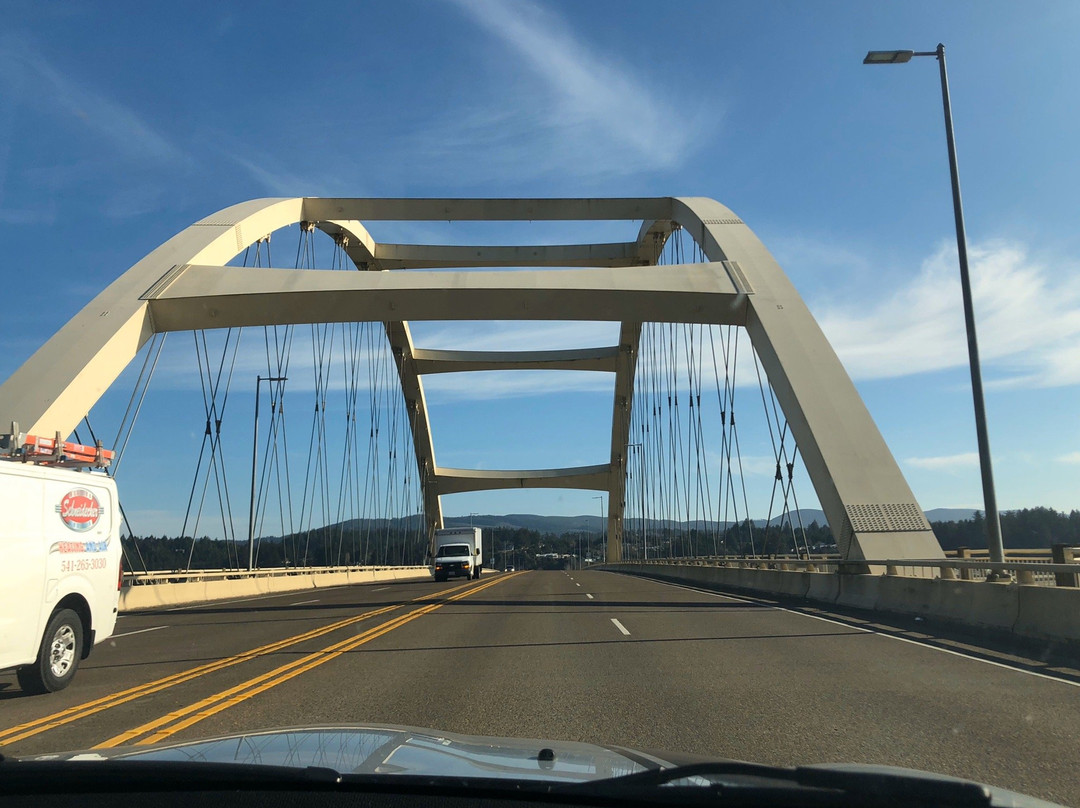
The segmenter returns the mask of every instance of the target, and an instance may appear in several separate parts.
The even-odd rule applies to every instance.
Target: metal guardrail
[[[852,560],[845,560],[836,555],[717,556],[672,558],[626,561],[620,563],[644,565],[661,563],[685,566],[713,566],[740,569],[763,569],[838,574],[856,574],[868,566],[885,568],[885,576],[918,577],[916,570],[934,570],[940,579],[983,581],[1030,585],[1080,587],[1080,548],[1064,547],[1064,553],[1055,548],[1054,555],[1066,559],[1063,563],[1052,560],[1044,550],[1041,558],[1014,559],[997,562],[975,558]]]
[[[262,578],[297,576],[331,573],[353,573],[374,572],[390,570],[413,571],[428,570],[429,566],[400,566],[387,565],[383,566],[321,567],[290,567],[257,569],[252,571],[232,569],[176,571],[124,572],[124,586],[135,586]]]

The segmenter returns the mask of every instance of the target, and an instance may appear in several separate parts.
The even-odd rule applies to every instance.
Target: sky
[[[946,47],[999,507],[1080,508],[1080,233],[1075,189],[1080,186],[1080,74],[1074,63],[1080,8],[1075,2],[677,2],[669,3],[464,0],[402,0],[394,3],[0,3],[0,220],[8,304],[0,331],[0,379],[6,378],[101,289],[160,243],[198,219],[241,200],[271,196],[709,196],[734,209],[774,254],[831,340],[924,509],[982,507],[937,64],[928,57],[897,66],[862,66],[868,49]],[[448,376],[427,381],[439,465],[482,468],[552,467],[607,462],[612,382],[608,375],[520,373]],[[167,347],[134,438],[121,494],[149,532],[176,532],[202,433],[198,394],[189,339]],[[414,325],[418,347],[512,349],[611,344],[612,324],[491,323]],[[470,226],[381,223],[370,227],[377,240],[522,242],[630,240],[633,224]],[[596,513],[593,491],[518,491],[446,496],[445,513]],[[94,418],[114,423],[131,390],[128,372],[95,408]],[[232,447],[238,459],[250,451],[250,414],[238,413]],[[282,236],[275,265],[291,265],[295,236]],[[258,358],[242,354],[242,376],[258,373]],[[801,504],[817,504],[808,483]]]

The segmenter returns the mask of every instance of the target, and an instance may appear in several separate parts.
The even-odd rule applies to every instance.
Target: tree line
[[[261,539],[257,544],[256,566],[260,568],[336,566],[420,565],[427,562],[426,540],[412,523],[363,525],[335,525],[282,537]],[[699,555],[801,552],[805,546],[813,553],[834,551],[835,541],[828,524],[758,526],[746,521],[718,530],[665,528],[642,532],[631,523],[627,523],[626,556],[641,557],[647,544],[649,558]],[[483,528],[485,566],[501,568],[512,565],[520,569],[559,568],[576,563],[575,558],[604,558],[603,539],[595,532],[576,531],[559,534],[518,527]],[[247,542],[230,542],[208,538],[150,536],[123,538],[125,567],[130,570],[234,569],[248,566]],[[1044,507],[1003,512],[999,515],[1005,549],[1046,549],[1059,542],[1080,547],[1080,509],[1067,513]],[[985,518],[977,511],[972,520],[938,521],[930,523],[943,549],[986,549]]]

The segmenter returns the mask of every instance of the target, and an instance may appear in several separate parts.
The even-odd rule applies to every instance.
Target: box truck
[[[60,690],[70,683],[81,660],[87,657],[93,646],[113,634],[123,576],[119,507],[115,482],[103,473],[70,468],[102,460],[101,448],[81,447],[92,454],[86,459],[65,452],[75,444],[62,444],[4,435],[0,441],[0,669],[14,669],[23,691],[40,693]]]
[[[435,533],[435,549],[431,570],[435,581],[446,581],[449,576],[479,578],[483,567],[482,533],[479,527],[438,529]]]

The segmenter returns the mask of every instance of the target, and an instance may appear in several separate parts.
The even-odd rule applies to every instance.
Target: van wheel
[[[71,681],[77,670],[83,649],[83,625],[78,615],[70,609],[63,609],[53,615],[45,630],[37,658],[33,664],[17,669],[17,679],[24,692],[31,693],[55,692],[64,689]]]

